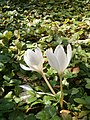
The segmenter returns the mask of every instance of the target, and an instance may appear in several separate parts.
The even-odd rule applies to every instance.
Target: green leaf
[[[0,55],[0,62],[5,63],[7,63],[10,59],[10,58],[7,54],[5,55]]]
[[[0,62],[0,70],[1,72],[4,68],[4,64]]]
[[[90,113],[90,111],[81,111],[79,114],[79,118],[81,118],[85,116],[89,113]]]
[[[49,120],[63,120],[58,116],[54,116],[54,117]]]
[[[9,120],[25,120],[24,117],[25,116],[24,113],[23,113],[19,111],[14,111],[10,113],[9,116]]]
[[[80,98],[76,98],[73,100],[77,103],[82,104],[86,104],[86,101],[84,99]]]
[[[47,120],[52,119],[53,120],[54,116],[56,116],[56,109],[52,106],[47,106],[44,108],[45,109],[36,114],[36,118],[42,120]]]
[[[90,83],[90,78],[85,78],[86,82],[89,83]]]
[[[39,99],[39,100],[32,102],[31,107],[35,105],[41,103],[39,104],[43,103],[43,101]]]
[[[85,96],[85,98],[86,104],[90,106],[90,96]]]
[[[3,100],[1,104],[0,102],[0,110],[3,111],[7,111],[14,108],[15,107],[13,102],[11,101],[8,100],[10,99],[5,99],[7,100]]]
[[[78,88],[72,88],[71,96],[72,95],[77,94],[79,92]]]
[[[37,97],[30,96],[30,97],[26,99],[26,102],[29,104],[37,100]]]
[[[42,119],[47,120],[48,120],[49,116],[48,118],[48,113],[47,115],[45,111],[40,111],[36,116],[37,119],[44,120]]]
[[[21,101],[21,99],[15,96],[13,98],[16,103],[22,102]]]
[[[0,34],[0,38],[3,38],[4,36],[1,32]]]
[[[3,76],[4,80],[9,81],[10,80],[10,76],[6,75]]]
[[[55,100],[54,96],[44,96],[43,100],[44,104],[48,105],[46,104],[50,105],[52,103],[51,100],[54,101],[55,101]]]
[[[15,44],[18,50],[21,50],[23,45],[24,45],[22,41],[21,43],[18,39],[15,41]]]
[[[26,119],[24,120],[36,120],[36,118],[34,114],[30,114],[24,118]]]
[[[12,91],[9,91],[11,92],[7,92],[9,93],[5,95],[5,98],[11,98],[12,96]]]
[[[6,31],[3,33],[5,37],[9,40],[10,40],[12,36],[12,32],[10,31]]]
[[[90,89],[90,83],[89,83],[85,85],[85,88]]]

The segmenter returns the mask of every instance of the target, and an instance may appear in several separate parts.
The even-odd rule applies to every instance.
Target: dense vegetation
[[[89,0],[31,0],[25,1],[27,0],[0,0],[0,120],[63,120],[90,120],[90,10],[90,4]],[[54,50],[57,45],[62,44],[65,48],[70,42],[73,52],[72,58],[70,63],[67,69],[65,70],[63,78],[64,98],[64,108],[62,111],[59,104],[59,96],[60,92],[59,85],[59,78],[57,72],[51,68],[47,61],[45,50],[51,47]],[[44,71],[48,80],[54,89],[57,94],[53,96],[48,88],[41,75],[36,72],[29,71],[25,71],[20,68],[20,63],[24,63],[23,57],[24,53],[28,48],[34,50],[37,46],[41,49],[44,59]],[[31,90],[22,92],[24,91],[19,85],[30,85]],[[31,95],[26,99],[22,100],[22,95],[24,94]]]

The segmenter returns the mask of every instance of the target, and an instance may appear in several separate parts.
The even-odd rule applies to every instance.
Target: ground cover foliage
[[[21,0],[0,0],[0,120],[90,120],[90,10],[90,4],[89,0],[43,0],[27,0],[29,1],[24,0],[20,1]],[[72,59],[68,67],[65,71],[63,79],[64,97],[65,102],[64,103],[64,108],[62,111],[59,104],[59,79],[56,71],[51,68],[48,64],[45,52],[46,49],[52,47],[54,50],[57,45],[62,44],[65,48],[69,42],[72,46],[73,52]],[[32,49],[32,50],[38,46],[41,50],[44,57],[44,71],[46,74],[46,76],[57,94],[56,96],[51,95],[51,93],[43,79],[38,73],[30,71],[25,71],[20,68],[20,63],[24,63],[23,58],[23,54],[28,48]],[[23,92],[23,90],[19,85],[29,85],[31,89]],[[21,97],[24,93],[31,96],[26,99],[22,100]]]

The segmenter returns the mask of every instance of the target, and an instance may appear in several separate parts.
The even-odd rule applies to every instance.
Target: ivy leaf
[[[79,114],[79,118],[81,118],[85,116],[89,113],[90,113],[90,111],[81,111]]]
[[[72,88],[71,96],[72,95],[77,94],[79,92],[78,88]]]
[[[85,88],[90,89],[90,83],[89,83],[85,85]]]
[[[29,104],[37,100],[37,97],[31,96],[30,97],[26,99],[26,102]]]
[[[51,100],[54,101],[55,100],[53,96],[44,96],[43,100],[44,104],[46,104],[50,105],[51,104]]]
[[[24,118],[26,119],[24,120],[36,120],[36,118],[34,114],[30,114]]]
[[[4,36],[1,32],[0,34],[0,38],[3,38]]]
[[[5,37],[9,40],[10,40],[12,36],[12,32],[11,31],[7,31],[7,30],[3,33]]]
[[[51,106],[47,106],[44,108],[45,109],[36,114],[36,118],[42,120],[55,120],[53,119],[56,115],[56,111],[55,107]],[[48,111],[48,112],[47,113],[47,111]]]
[[[84,99],[80,98],[76,98],[73,100],[77,103],[82,104],[86,104],[86,101]]]
[[[0,70],[1,72],[4,68],[4,64],[0,62]]]

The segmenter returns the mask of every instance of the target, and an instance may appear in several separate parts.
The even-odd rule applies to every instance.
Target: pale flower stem
[[[62,79],[62,74],[59,74],[60,82],[60,94],[61,92],[60,97],[60,104],[62,110],[63,108],[63,99],[64,95],[63,97],[63,92]]]
[[[44,73],[42,73],[42,77],[43,77],[47,85],[53,94],[56,95],[55,91],[53,89],[47,79]]]

